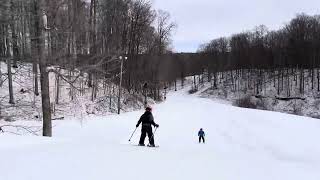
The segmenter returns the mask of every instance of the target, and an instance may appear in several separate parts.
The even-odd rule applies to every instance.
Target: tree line
[[[299,14],[279,30],[269,31],[266,26],[262,25],[258,26],[254,30],[235,34],[230,37],[223,37],[215,39],[199,47],[199,53],[210,54],[215,57],[202,63],[201,68],[207,69],[208,75],[208,80],[213,82],[211,87],[216,88],[219,83],[228,81],[234,91],[239,90],[256,94],[264,93],[268,85],[275,88],[278,96],[283,96],[288,97],[304,95],[306,91],[313,90],[320,92],[320,73],[319,69],[320,61],[320,15],[311,16],[304,14]]]

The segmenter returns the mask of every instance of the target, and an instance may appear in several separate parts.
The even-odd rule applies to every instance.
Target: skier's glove
[[[158,124],[154,124],[156,125],[154,126],[158,128],[160,126]]]
[[[139,127],[139,124],[137,124],[136,127]]]

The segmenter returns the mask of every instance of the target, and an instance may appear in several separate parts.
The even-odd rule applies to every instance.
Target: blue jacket
[[[198,133],[198,136],[203,136],[204,137],[205,136],[205,132],[202,130],[201,129]]]

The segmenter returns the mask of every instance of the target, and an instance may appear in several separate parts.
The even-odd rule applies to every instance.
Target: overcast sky
[[[320,14],[320,0],[152,0],[153,4],[156,9],[162,9],[167,11],[171,14],[172,18],[178,25],[178,27],[173,35],[173,42],[174,50],[178,52],[194,52],[198,49],[199,45],[212,39],[223,36],[230,36],[231,34],[253,29],[255,26],[263,24],[267,26],[271,30],[280,28],[286,23],[288,22],[298,13],[304,12],[310,15]]]

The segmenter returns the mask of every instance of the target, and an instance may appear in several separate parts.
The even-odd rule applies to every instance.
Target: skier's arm
[[[154,120],[153,115],[150,115],[150,118],[149,116],[151,124],[156,127],[159,127],[159,125],[154,122]]]
[[[142,119],[143,115],[142,115],[136,125],[136,127],[138,127],[142,121]]]

